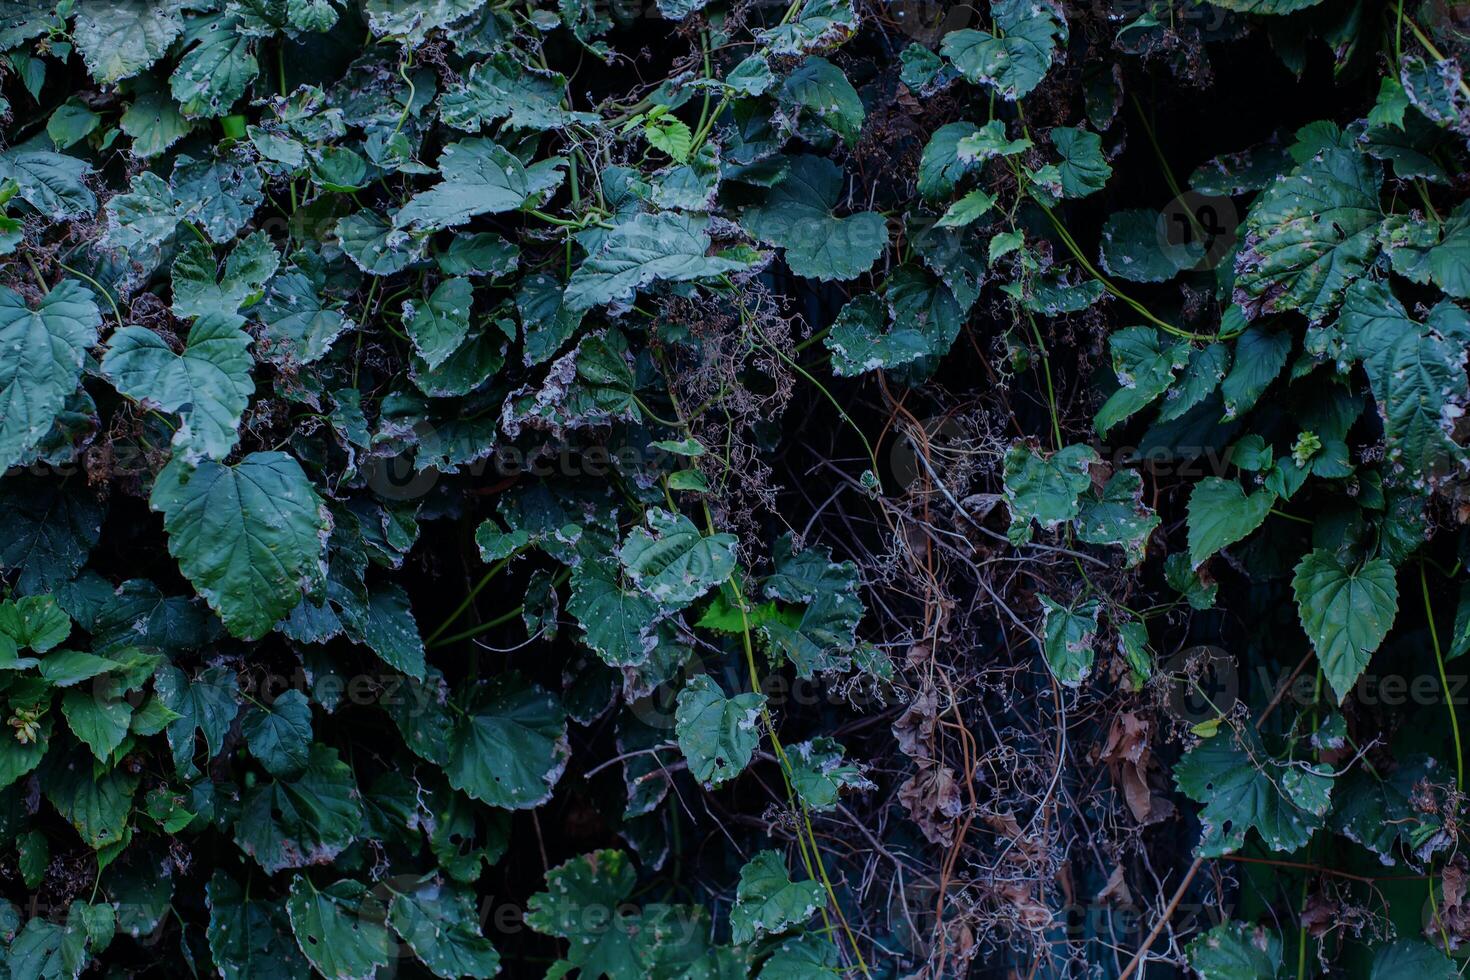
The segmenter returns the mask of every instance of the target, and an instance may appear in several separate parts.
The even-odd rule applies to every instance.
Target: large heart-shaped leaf
[[[249,352],[251,339],[232,317],[216,314],[202,315],[191,327],[183,354],[175,354],[162,337],[145,327],[127,326],[113,333],[102,363],[103,370],[121,393],[151,407],[180,414],[181,424],[172,437],[173,448],[188,460],[225,458],[237,443],[239,422],[255,389],[251,374],[254,361]]]
[[[1397,590],[1394,567],[1385,559],[1375,557],[1356,568],[1343,564],[1333,552],[1319,549],[1308,553],[1297,566],[1292,583],[1303,628],[1311,640],[1324,673],[1339,701],[1347,696],[1392,625],[1397,609]]]
[[[251,638],[261,636],[323,581],[322,548],[331,523],[324,505],[296,460],[280,452],[257,452],[230,466],[206,460],[193,470],[176,458],[158,475],[149,504],[163,515],[170,553],[179,561],[180,569],[236,636]]]
[[[77,387],[85,351],[96,342],[100,316],[89,292],[78,282],[67,278],[53,288],[33,310],[18,293],[0,285],[0,347],[5,353],[0,359],[0,471],[13,465],[48,432],[67,398]]]
[[[870,210],[838,218],[834,213],[843,185],[841,168],[824,157],[805,155],[792,158],[787,176],[769,192],[763,204],[744,211],[741,222],[756,238],[784,249],[787,263],[795,274],[823,280],[850,280],[868,270],[883,252],[887,244],[887,227],[882,216]]]

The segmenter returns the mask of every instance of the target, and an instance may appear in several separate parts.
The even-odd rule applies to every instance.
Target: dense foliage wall
[[[1453,977],[1470,930],[1461,721],[1470,624],[1465,358],[1470,339],[1469,12],[1443,0],[1271,0],[936,3],[865,0],[187,0],[0,0],[0,978],[368,976],[654,978],[1289,976]]]

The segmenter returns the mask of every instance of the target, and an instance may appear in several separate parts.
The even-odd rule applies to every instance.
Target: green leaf
[[[69,650],[59,650],[41,660],[39,667],[40,674],[50,684],[57,687],[68,687],[99,676],[113,670],[120,669],[122,665],[117,661],[85,652]]]
[[[885,331],[889,310],[878,296],[866,293],[848,302],[839,313],[823,343],[832,354],[832,371],[839,376],[855,376],[871,371],[887,369],[910,363],[930,352],[928,340],[916,330],[896,328]]]
[[[947,228],[958,228],[968,226],[989,212],[995,206],[995,198],[978,188],[969,192],[949,206],[936,223],[936,227]]]
[[[121,394],[162,411],[179,414],[181,423],[171,440],[176,453],[188,460],[225,458],[238,442],[239,423],[254,391],[249,335],[229,316],[207,313],[192,324],[183,353],[175,354],[162,337],[145,327],[127,326],[113,332],[101,368]]]
[[[98,115],[77,101],[68,101],[60,106],[52,113],[47,122],[46,131],[58,150],[63,150],[84,139],[97,128],[101,120]]]
[[[789,746],[786,751],[791,764],[790,777],[793,788],[806,806],[816,811],[828,810],[835,806],[843,789],[869,790],[876,788],[857,766],[843,760],[844,748],[836,740],[823,736]]]
[[[587,978],[609,977],[613,980],[636,980],[650,975],[643,947],[651,938],[640,927],[640,920],[622,911],[637,882],[637,874],[623,851],[601,850],[574,858],[547,872],[547,890],[529,897],[525,923],[538,932],[569,940],[566,963]]]
[[[1109,336],[1113,370],[1120,386],[1100,408],[1095,419],[1095,425],[1099,435],[1104,436],[1117,424],[1153,402],[1173,384],[1175,372],[1186,365],[1191,351],[1188,342],[1168,339],[1166,335],[1152,327],[1138,326],[1116,331]]]
[[[192,44],[170,77],[171,92],[186,118],[225,116],[259,73],[259,65],[251,49],[251,38],[239,32],[236,18],[218,15],[205,17],[189,24],[185,42]]]
[[[1292,335],[1286,331],[1276,331],[1263,326],[1252,325],[1237,339],[1234,350],[1234,363],[1221,385],[1226,419],[1233,419],[1254,406],[1271,381],[1277,377],[1284,368],[1292,346]]]
[[[1103,188],[1112,173],[1112,169],[1102,154],[1100,136],[1079,128],[1055,127],[1050,131],[1050,137],[1062,160],[1058,167],[1060,173],[1063,198],[1078,198],[1087,196]]]
[[[92,76],[99,84],[110,85],[137,74],[150,66],[163,55],[171,43],[183,31],[183,21],[178,7],[154,3],[149,0],[80,0],[72,36]]]
[[[159,668],[155,681],[155,688],[164,705],[180,717],[168,725],[167,734],[177,770],[186,777],[198,772],[194,764],[196,732],[203,732],[207,751],[206,761],[215,757],[222,749],[225,737],[238,713],[236,673],[228,668],[219,666],[207,668],[192,680],[181,671],[169,664]]]
[[[437,976],[451,980],[465,977],[486,978],[494,976],[500,969],[500,958],[494,947],[481,933],[478,903],[474,891],[431,877],[408,889],[394,893],[389,910],[389,922],[417,957]]]
[[[1443,952],[1418,939],[1403,939],[1394,943],[1380,947],[1373,959],[1369,980],[1394,980],[1398,978],[1413,978],[1417,980],[1453,980],[1460,975],[1454,964]]]
[[[1248,496],[1238,482],[1217,477],[1205,477],[1193,486],[1188,504],[1188,543],[1191,568],[1197,568],[1219,550],[1242,540],[1260,527],[1276,500],[1276,495],[1267,489],[1256,490]]]
[[[234,828],[235,842],[270,875],[283,869],[328,863],[350,846],[363,829],[363,813],[360,794],[350,766],[340,759],[336,750],[319,744],[311,748],[305,768],[296,776],[260,781],[245,791]],[[303,951],[312,959],[312,952],[304,947]]]
[[[744,210],[740,220],[751,234],[767,243],[784,249],[787,264],[796,275],[828,281],[853,279],[869,269],[885,251],[888,239],[886,223],[880,214],[865,211],[839,218],[833,212],[842,192],[843,178],[839,166],[824,157],[804,155],[791,158],[788,175],[769,192],[763,204]]]
[[[632,529],[618,552],[619,561],[636,587],[662,605],[678,608],[689,604],[729,577],[735,566],[736,539],[732,534],[720,533],[704,536],[687,517],[654,507],[645,512],[646,527],[641,525]]]
[[[1192,940],[1186,949],[1190,967],[1204,980],[1276,980],[1283,965],[1282,941],[1278,933],[1261,926],[1253,926],[1233,921],[1223,922]]]
[[[83,180],[92,173],[86,161],[75,157],[43,150],[35,150],[18,147],[0,154],[0,181],[14,180],[19,196],[38,211],[54,220],[71,219],[94,212],[97,205],[96,196]]]
[[[51,595],[38,595],[22,597],[0,603],[0,633],[10,637],[17,646],[30,649],[43,655],[65,641],[72,629],[71,619]]]
[[[1174,776],[1179,789],[1195,801],[1205,804],[1200,816],[1203,832],[1195,854],[1202,857],[1219,857],[1242,848],[1248,830],[1255,829],[1269,849],[1292,852],[1306,844],[1328,810],[1333,782],[1329,770],[1299,761],[1280,761],[1267,754],[1253,731],[1209,738],[1191,750],[1175,765]]]
[[[458,226],[481,214],[504,212],[520,208],[532,190],[532,181],[521,161],[504,148],[488,139],[471,139],[447,145],[440,156],[439,169],[444,181],[416,195],[394,216],[394,226],[423,232]]]
[[[0,483],[0,521],[8,532],[0,537],[0,566],[15,574],[15,584],[22,594],[52,591],[72,579],[85,562],[89,552],[99,539],[103,510],[94,495],[78,481],[66,481],[58,485],[56,481],[24,476],[11,476]]]
[[[615,667],[635,666],[647,661],[656,642],[653,628],[659,617],[659,605],[641,592],[624,588],[619,580],[618,566],[614,562],[585,560],[573,569],[567,609],[578,621],[584,633],[584,641],[607,665]]]
[[[1011,517],[1009,536],[1014,543],[1030,540],[1032,520],[1048,531],[1076,518],[1080,512],[1080,495],[1091,486],[1090,467],[1100,460],[1092,447],[1082,445],[1068,446],[1048,456],[1034,452],[1026,445],[1017,442],[1008,449],[1004,463],[1004,491]]]
[[[821,977],[839,977],[843,974],[840,954],[832,942],[815,933],[804,933],[785,940],[765,962],[759,974],[759,980],[814,980]]]
[[[1461,203],[1443,223],[1418,221],[1406,216],[1392,216],[1384,225],[1379,237],[1389,255],[1394,271],[1419,284],[1432,283],[1455,299],[1470,299],[1470,206]]]
[[[732,938],[736,943],[747,943],[763,935],[780,933],[804,923],[827,903],[822,884],[814,880],[792,881],[779,852],[774,850],[759,851],[741,870],[735,902],[729,913]]]
[[[276,364],[311,364],[326,355],[337,338],[355,325],[336,307],[323,299],[322,290],[325,276],[306,262],[294,262],[271,279],[262,302],[254,311],[263,327],[265,355]],[[299,252],[293,259],[302,260],[306,257]]]
[[[188,216],[202,228],[214,243],[223,244],[232,240],[249,222],[264,199],[263,176],[258,167],[235,156],[196,160],[180,155],[171,176],[175,198],[188,207]],[[251,251],[263,253],[270,238],[261,230],[245,241],[253,244]],[[275,269],[273,264],[259,281],[264,282]]]
[[[808,113],[830,127],[851,147],[857,144],[865,118],[865,109],[856,91],[841,70],[824,58],[810,55],[785,78],[780,91],[780,102],[797,108],[797,115]]]
[[[1093,544],[1123,546],[1127,566],[1132,567],[1142,562],[1150,535],[1161,523],[1160,518],[1142,502],[1142,476],[1135,470],[1124,469],[1115,472],[1101,491],[1092,488],[1083,498],[1077,521],[1078,539]]]
[[[268,708],[252,707],[246,712],[241,729],[251,752],[272,775],[285,776],[300,771],[309,761],[312,736],[311,711],[305,696],[300,691],[290,690],[279,695]]]
[[[1159,414],[1160,421],[1172,421],[1180,418],[1205,400],[1220,384],[1231,364],[1230,349],[1221,343],[1213,343],[1204,347],[1191,350],[1188,363],[1182,376],[1165,393]]]
[[[190,132],[193,124],[184,117],[170,97],[161,91],[151,91],[138,95],[127,108],[119,120],[119,128],[132,139],[131,151],[134,156],[148,158],[159,156]]]
[[[279,255],[264,232],[258,231],[239,242],[232,250],[221,271],[208,244],[196,240],[186,246],[172,267],[173,311],[179,317],[209,317],[237,326],[243,319],[238,312],[241,307],[259,298],[265,285],[279,266]]]
[[[559,129],[576,122],[587,122],[597,118],[594,114],[569,111],[562,106],[567,80],[560,74],[530,68],[516,63],[507,56],[498,56],[473,66],[442,95],[439,102],[440,115],[445,124],[468,132],[477,132],[487,125],[503,118],[509,127],[541,131]]]
[[[1101,268],[1113,276],[1135,282],[1150,283],[1168,281],[1180,271],[1175,248],[1166,248],[1167,240],[1161,233],[1162,214],[1151,210],[1137,209],[1117,212],[1109,216],[1103,228],[1100,249]]]
[[[704,785],[715,787],[738,776],[749,763],[761,737],[757,720],[767,698],[762,694],[748,692],[727,699],[716,683],[705,674],[692,677],[677,697],[676,731],[680,748],[688,762],[690,773]]]
[[[563,773],[570,753],[566,717],[559,699],[510,671],[476,686],[456,713],[443,767],[450,784],[482,802],[508,809],[531,809],[545,802]]]
[[[1377,166],[1359,153],[1329,147],[1290,173],[1271,182],[1252,205],[1245,222],[1245,237],[1235,263],[1234,299],[1251,319],[1263,313],[1297,310],[1315,322],[1331,314],[1351,281],[1364,272],[1377,247],[1375,233],[1382,218],[1378,197],[1380,176]]]
[[[68,690],[62,697],[61,708],[69,726],[78,739],[87,745],[99,761],[105,763],[127,736],[133,708],[123,697],[122,685],[105,681],[87,687]]]
[[[1431,310],[1426,323],[1413,320],[1385,283],[1361,280],[1348,290],[1339,323],[1347,351],[1363,362],[1383,425],[1388,459],[1395,469],[1406,469],[1414,483],[1434,482],[1455,470],[1466,454],[1452,436],[1467,385],[1464,361],[1465,340],[1470,334],[1470,316],[1446,300]]]
[[[74,902],[69,910],[65,924],[58,924],[41,915],[33,915],[11,943],[6,961],[10,977],[16,980],[76,980],[90,960],[87,944],[87,933],[81,912],[82,902]]]
[[[331,522],[325,507],[296,460],[280,452],[256,452],[229,467],[207,460],[191,471],[176,458],[157,476],[149,506],[163,514],[170,553],[179,561],[180,569],[235,635],[246,639],[262,636],[298,603],[302,594],[319,588],[325,576],[320,554]]]
[[[451,278],[440,283],[426,302],[420,303],[405,301],[403,323],[416,351],[430,369],[438,367],[461,345],[468,333],[471,308],[473,302],[472,283],[467,278]]]
[[[77,831],[85,842],[96,851],[114,845],[124,840],[128,816],[140,777],[121,768],[111,768],[95,762],[85,749],[66,757],[53,758],[57,764],[48,761],[42,780],[42,790],[58,811]]]
[[[744,261],[709,255],[708,217],[667,213],[642,214],[618,223],[597,248],[574,272],[566,288],[563,301],[568,312],[579,313],[595,306],[632,299],[637,290],[657,281],[681,282],[709,278],[745,268]]]
[[[1292,583],[1303,628],[1312,642],[1321,666],[1340,703],[1348,694],[1389,631],[1396,613],[1398,597],[1394,567],[1383,558],[1370,559],[1355,569],[1341,563],[1333,551],[1316,549],[1305,556],[1297,566]]]
[[[216,869],[205,890],[210,915],[206,932],[211,958],[225,980],[285,980],[303,975],[310,969],[297,947],[282,902],[249,898],[243,888],[221,870]]]
[[[1373,853],[1385,864],[1395,864],[1404,853],[1409,853],[1422,842],[1421,831],[1438,823],[1438,816],[1417,810],[1415,800],[1418,786],[1427,780],[1432,782],[1443,777],[1433,759],[1417,754],[1397,761],[1391,773],[1380,767],[1376,773],[1365,768],[1355,768],[1339,778],[1340,786],[1336,789],[1330,822],[1333,830]]]
[[[1065,44],[1069,36],[1065,19],[1060,9],[1045,0],[993,0],[990,6],[994,24],[991,32],[967,29],[950,32],[943,39],[940,50],[971,83],[991,85],[1005,100],[1014,101],[1034,91],[1050,68],[1058,42]]]
[[[77,280],[65,279],[45,296],[33,310],[18,293],[0,285],[0,348],[7,352],[0,360],[0,470],[11,467],[46,435],[62,409],[66,399],[77,387],[86,350],[96,343],[101,318],[89,292]]]
[[[1097,600],[1089,599],[1073,607],[1064,606],[1041,594],[1040,599],[1043,606],[1043,653],[1049,668],[1058,681],[1069,687],[1079,687],[1090,673],[1095,659],[1095,644],[1100,606]]]
[[[158,248],[171,238],[184,216],[184,210],[174,198],[172,188],[161,178],[149,171],[142,171],[133,178],[129,191],[114,196],[106,203],[107,231],[103,239],[103,245],[140,253]]]
[[[962,159],[957,152],[961,140],[977,132],[980,128],[970,122],[956,122],[944,125],[934,131],[924,149],[920,159],[918,173],[918,190],[923,197],[930,200],[940,200],[952,193],[962,178],[975,167],[977,161],[969,157]]]
[[[384,913],[381,901],[359,882],[348,879],[340,880],[320,890],[305,875],[298,875],[293,881],[285,904],[290,923],[300,949],[316,970],[329,980],[365,980],[390,963],[391,939],[383,923]]]
[[[390,583],[363,590],[340,602],[339,607],[344,631],[350,639],[368,647],[390,666],[412,677],[422,679],[425,673],[425,647],[412,612],[408,595],[400,585]]]
[[[664,115],[656,120],[651,120],[645,124],[644,133],[650,147],[662,151],[678,163],[686,163],[693,148],[693,134],[688,125],[679,119]]]
[[[375,212],[364,210],[341,218],[337,223],[335,233],[342,250],[357,267],[371,275],[386,276],[401,271],[421,256],[422,243],[412,239],[404,241],[405,237]]]

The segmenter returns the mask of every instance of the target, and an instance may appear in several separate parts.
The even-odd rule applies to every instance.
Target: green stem
[[[1456,711],[1446,673],[1443,654],[1435,623],[1433,610],[1428,587],[1425,566],[1422,560],[1419,565],[1422,598],[1447,710],[1451,725],[1455,751],[1456,775],[1456,787],[1459,791],[1464,785],[1464,762],[1460,730]]]
[[[431,644],[449,628],[471,605],[476,597],[508,564],[511,556],[507,556],[491,565],[483,577],[474,585],[461,602],[449,615],[426,639],[426,644]]]
[[[119,309],[108,290],[103,287],[93,278],[63,263],[58,262],[59,267],[65,271],[82,279],[103,295],[111,307],[119,326],[123,325],[123,319],[120,314]]]
[[[525,606],[524,603],[492,619],[467,629],[432,642],[426,642],[426,647],[432,649],[442,647],[475,636],[511,621],[523,613]],[[551,588],[558,588],[570,578],[571,569],[563,569],[552,579]]]

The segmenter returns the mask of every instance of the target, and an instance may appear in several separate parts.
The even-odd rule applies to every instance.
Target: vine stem
[[[58,262],[58,266],[63,270],[85,281],[100,293],[108,302],[120,328],[123,324],[123,319],[120,314],[119,309],[108,290],[103,287],[93,278],[63,263]]]
[[[1427,574],[1422,559],[1419,563],[1419,571],[1422,597],[1439,675],[1452,730],[1455,752],[1457,791],[1462,791],[1464,783],[1464,763],[1460,729],[1453,699],[1448,682],[1442,650],[1436,627],[1427,581]]]
[[[492,619],[433,642],[426,641],[426,647],[431,649],[445,646],[475,636],[513,620],[524,612],[525,604],[523,603]],[[564,568],[551,580],[551,589],[558,588],[570,578],[572,571],[568,568]]]
[[[461,602],[439,625],[425,640],[426,645],[433,644],[470,606],[475,598],[489,583],[496,576],[507,566],[511,556],[507,556],[494,563],[477,583],[470,590]]]
[[[791,780],[792,764],[778,735],[764,695],[759,669],[756,662],[746,599],[735,573],[727,581],[741,617],[741,640],[752,691],[761,696],[760,719],[774,751],[788,803],[802,818],[796,838],[799,854],[808,875],[821,881],[828,903],[836,915],[861,973],[866,977],[872,976],[856,938],[844,914],[825,866],[807,805],[795,791]],[[688,438],[695,438],[676,393],[670,384],[668,395],[680,428]],[[701,498],[700,504],[708,531],[712,536],[717,530],[708,503]],[[827,930],[832,928],[826,907],[821,912]],[[655,354],[661,373],[668,374],[662,357]],[[749,315],[742,301],[740,305],[743,320]],[[666,475],[663,484],[666,498],[670,496]],[[753,317],[748,322],[759,332]]]
[[[1403,19],[1403,23],[1426,50],[1436,61],[1444,61],[1446,58],[1419,27],[1411,17],[1403,16],[1400,5],[1400,15]],[[1470,99],[1470,86],[1461,78],[1458,82],[1458,88],[1466,97]]]

